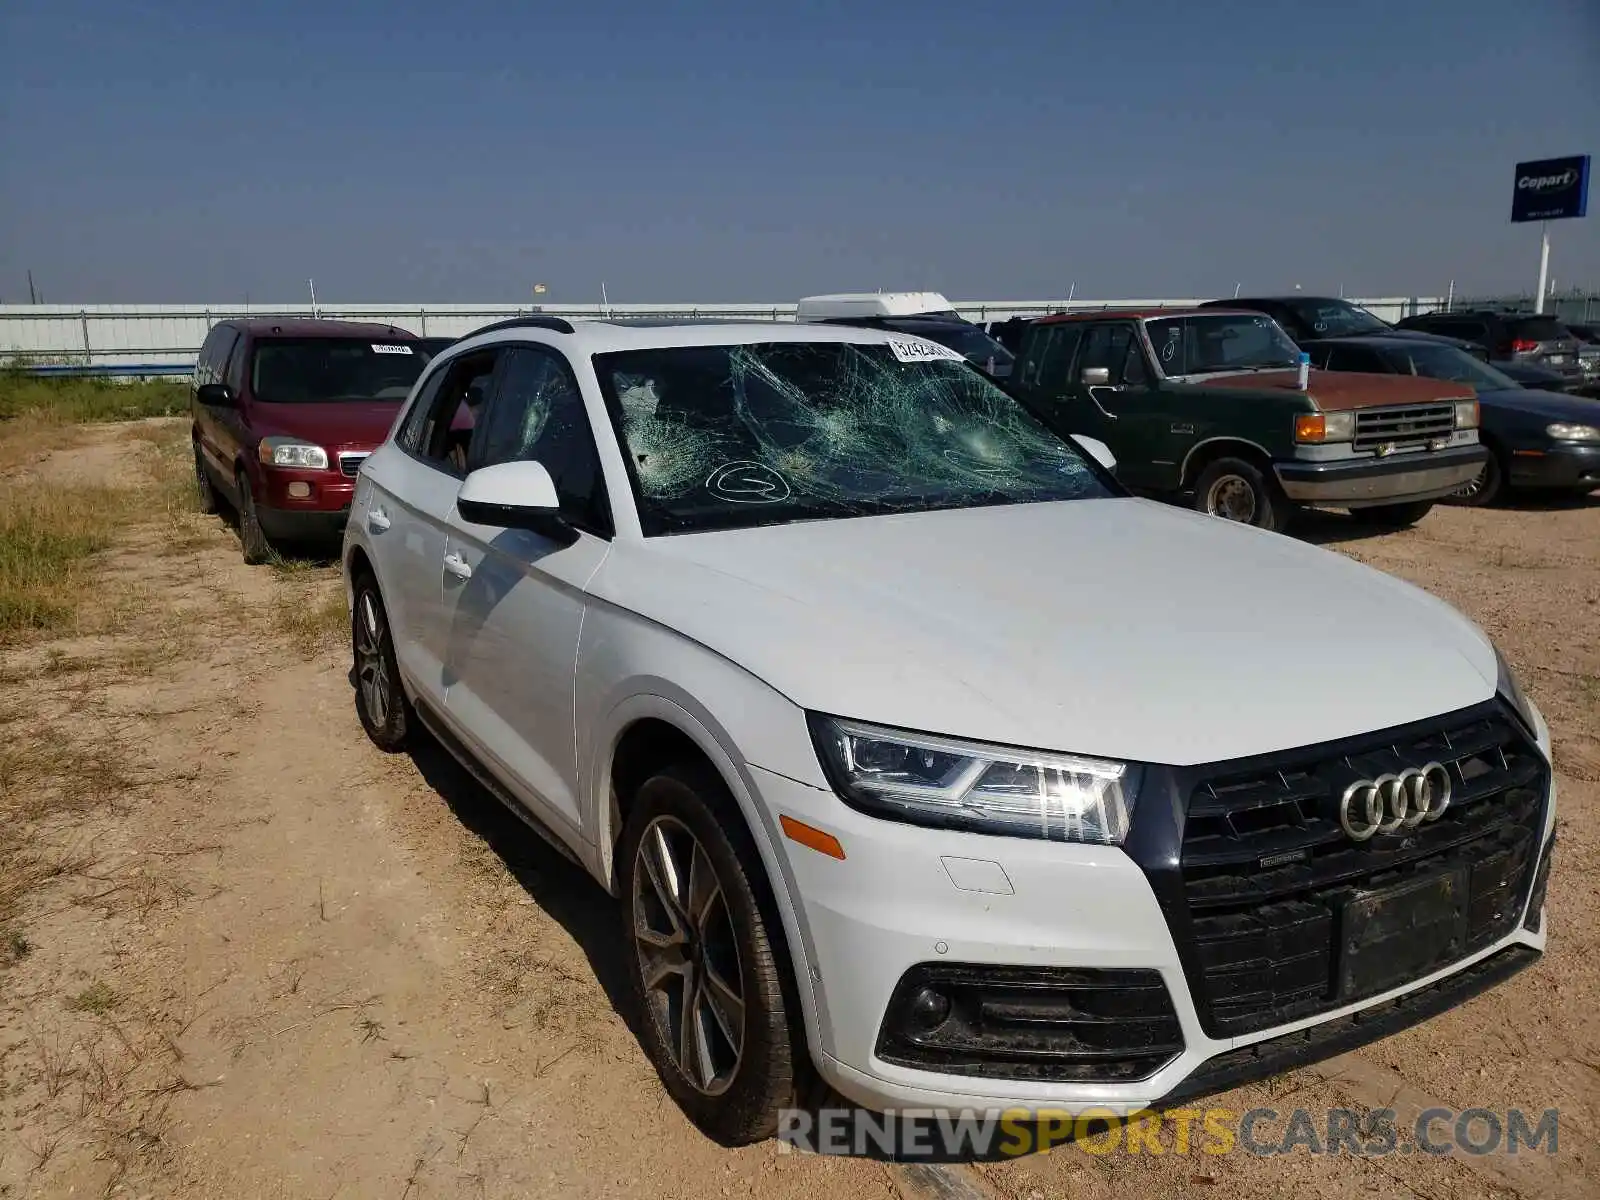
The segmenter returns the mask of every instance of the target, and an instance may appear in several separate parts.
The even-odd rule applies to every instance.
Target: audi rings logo
[[[1373,780],[1360,780],[1346,787],[1339,804],[1339,822],[1345,833],[1355,842],[1364,842],[1379,833],[1390,834],[1403,828],[1412,829],[1424,822],[1436,821],[1448,809],[1452,796],[1451,778],[1445,767],[1437,762],[1430,762],[1421,767],[1408,768],[1396,774],[1384,774]]]

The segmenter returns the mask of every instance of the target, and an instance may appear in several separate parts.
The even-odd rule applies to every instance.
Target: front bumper
[[[1286,461],[1275,464],[1276,475],[1288,498],[1299,503],[1351,507],[1357,507],[1441,498],[1454,492],[1477,476],[1488,453],[1480,444],[1419,453],[1399,454],[1384,458],[1341,459],[1324,461]]]
[[[286,542],[321,543],[336,541],[341,537],[348,518],[357,480],[336,466],[325,470],[262,466],[258,467],[257,512],[262,529],[269,538]]]
[[[802,985],[810,984],[816,1017],[814,1057],[822,1077],[847,1098],[872,1110],[922,1109],[1074,1113],[1097,1108],[1125,1114],[1226,1088],[1352,1049],[1441,1012],[1536,960],[1544,947],[1545,925],[1528,921],[1522,909],[1506,933],[1455,962],[1360,1001],[1239,1036],[1210,1035],[1150,871],[1124,849],[1055,843],[921,828],[867,816],[847,807],[831,793],[754,767],[752,774],[768,807],[835,835],[847,852],[843,862],[783,841],[787,881],[800,915],[803,948]],[[1152,1073],[1126,1082],[1055,1081],[909,1067],[879,1057],[880,1035],[896,987],[911,968],[932,963],[1159,972],[1182,1033],[1182,1050]],[[1554,789],[1549,785],[1538,845],[1547,848],[1554,819]]]
[[[1551,442],[1543,447],[1512,450],[1509,460],[1508,482],[1515,488],[1553,488],[1567,490],[1600,489],[1600,443]]]

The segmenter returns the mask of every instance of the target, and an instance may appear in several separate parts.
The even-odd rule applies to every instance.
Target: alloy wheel
[[[697,1091],[712,1097],[726,1091],[738,1073],[744,1050],[746,1009],[738,945],[724,887],[704,846],[679,819],[660,815],[646,829],[636,852],[631,899],[635,945],[648,1019],[656,1022],[675,1066]]]
[[[383,649],[384,618],[372,591],[368,588],[358,594],[356,616],[356,650],[358,683],[368,715],[375,726],[383,727],[387,722],[392,702],[393,687]]]

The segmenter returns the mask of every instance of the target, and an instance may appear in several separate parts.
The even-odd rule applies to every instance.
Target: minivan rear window
[[[351,401],[404,401],[430,356],[421,347],[408,342],[353,338],[266,338],[256,343],[251,366],[251,389],[254,400],[267,403],[317,403]]]

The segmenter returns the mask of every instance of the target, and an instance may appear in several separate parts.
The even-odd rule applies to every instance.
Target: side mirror
[[[576,539],[576,532],[559,514],[559,501],[553,481],[544,465],[534,461],[515,461],[487,466],[471,472],[462,483],[456,498],[456,508],[462,518],[472,524],[529,530],[568,543]]]
[[[1103,386],[1110,386],[1110,373],[1109,368],[1101,367],[1083,369],[1081,376],[1081,384],[1086,387]]]
[[[1073,435],[1073,439],[1081,449],[1087,452],[1106,470],[1114,474],[1117,464],[1114,454],[1104,442],[1091,437],[1080,435]]]
[[[209,407],[230,408],[235,406],[235,398],[230,387],[225,384],[212,383],[200,386],[197,391],[197,399],[200,404]]]

